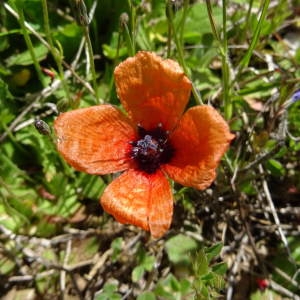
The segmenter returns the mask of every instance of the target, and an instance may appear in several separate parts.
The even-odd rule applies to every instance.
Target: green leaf
[[[114,48],[109,45],[105,44],[103,44],[103,52],[104,56],[112,60],[116,59],[117,57],[117,49]],[[118,57],[124,57],[127,53],[127,48],[125,47],[121,47],[120,49],[119,47]]]
[[[256,189],[253,185],[251,181],[248,180],[243,182],[240,185],[240,190],[244,193],[248,195],[255,195],[257,194],[257,190]]]
[[[209,263],[212,259],[213,258],[219,255],[223,247],[223,244],[222,243],[218,243],[210,247],[205,249],[205,250],[207,257]]]
[[[214,279],[214,274],[211,272],[208,273],[203,276],[202,276],[201,280],[202,278],[202,281],[210,282],[211,281]]]
[[[122,298],[117,292],[117,285],[113,284],[110,284],[108,283],[104,285],[103,290],[100,294],[96,295],[94,299],[97,300],[121,300]]]
[[[202,35],[212,32],[209,19],[207,16],[207,9],[205,3],[196,3],[198,4],[191,5],[188,13],[184,29],[184,39],[188,42],[195,42],[195,43],[199,42]],[[213,9],[214,20],[215,20],[217,24],[221,24],[222,18],[222,10],[218,7],[215,6]],[[182,10],[176,16],[176,21],[181,20],[182,16]]]
[[[175,276],[171,274],[169,277],[170,287],[171,285],[172,290],[177,292],[180,291],[181,286],[180,283]]]
[[[276,293],[275,292],[268,289],[264,290],[266,291],[262,291],[258,290],[254,293],[251,294],[250,299],[253,300],[264,300],[275,299],[273,300],[279,299],[283,299],[282,296]]]
[[[100,176],[91,176],[90,174],[80,173],[77,178],[76,186],[80,187],[82,189],[80,194],[82,198],[94,199],[98,201],[99,196],[101,195],[105,187],[105,186],[104,182]]]
[[[112,60],[114,60],[119,57],[122,57],[126,55],[128,51],[127,52],[127,47],[121,47],[118,44],[119,34],[115,32],[114,32],[111,38],[110,44],[104,44],[102,45],[103,51],[104,56]],[[118,47],[118,45],[119,46],[119,50]]]
[[[6,83],[0,78],[0,97],[1,101],[0,104],[2,107],[3,100],[13,99],[13,97],[10,92]]]
[[[189,254],[193,251],[197,249],[198,246],[196,241],[190,237],[180,234],[178,235],[173,237],[168,240],[165,245],[166,251],[168,255],[170,261],[174,263],[185,262],[189,262],[190,260]]]
[[[285,173],[286,172],[282,164],[277,160],[273,159],[269,159],[266,163],[266,167],[269,172],[274,176],[283,176]]]
[[[156,300],[155,294],[152,292],[146,291],[148,292],[145,292],[141,294],[137,297],[137,300]]]
[[[112,294],[116,292],[117,290],[117,286],[116,284],[112,284],[106,283],[103,288],[103,292],[104,291],[109,294]]]
[[[296,51],[295,55],[295,59],[299,65],[300,63],[300,47],[298,47],[298,49]]]
[[[215,288],[213,289],[219,290],[223,289],[225,285],[225,282],[223,276],[221,276],[217,274],[213,273],[213,279],[211,281],[211,285]]]
[[[208,260],[207,262],[207,257],[203,249],[202,249],[198,251],[193,260],[193,266],[194,272],[196,276],[202,276],[208,273],[209,269]]]
[[[191,292],[192,282],[187,279],[182,279],[180,282],[180,286],[181,284],[180,290],[182,294],[186,294],[190,292]]]
[[[3,275],[9,274],[14,268],[15,266],[15,262],[5,257],[0,260],[0,274]]]
[[[114,239],[112,243],[111,244],[111,249],[113,249],[112,260],[114,262],[118,259],[120,252],[121,254],[122,249],[123,239],[122,237],[117,237],[119,238]]]
[[[212,266],[212,271],[219,275],[224,275],[227,271],[228,268],[226,263],[221,262],[221,263],[216,264]]]
[[[144,266],[145,270],[150,271],[153,269],[155,261],[155,257],[150,255],[146,255],[142,264]]]
[[[135,282],[139,281],[143,276],[145,272],[144,266],[142,265],[138,265],[140,266],[135,267],[132,272],[132,281]]]
[[[30,53],[29,50],[27,50],[19,54],[11,56],[7,59],[7,66],[10,67],[16,65],[21,65],[25,66],[33,64],[32,58]],[[46,46],[42,44],[39,44],[34,47],[34,50],[37,60],[40,61],[46,58],[47,54],[48,54],[48,50]]]

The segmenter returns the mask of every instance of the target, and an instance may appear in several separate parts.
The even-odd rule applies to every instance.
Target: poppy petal
[[[100,200],[103,209],[108,213],[114,216],[117,221],[124,224],[131,224],[140,227],[145,230],[150,231],[152,236],[157,238],[163,235],[168,229],[171,223],[173,208],[173,202],[171,190],[168,180],[161,171],[149,175],[133,169],[129,169],[112,182],[105,190]]]
[[[191,88],[191,82],[184,74],[178,63],[169,59],[164,60],[152,52],[140,51],[135,56],[127,59],[116,67],[114,74],[117,88],[117,92],[122,104],[135,124],[139,124],[147,130],[155,128],[159,123],[163,123],[165,130],[171,130],[179,120],[189,99]]]
[[[129,150],[130,148],[129,141],[134,140],[135,132],[125,115],[111,105],[99,105],[72,111],[60,114],[54,123],[54,126],[57,138],[57,148],[66,161],[76,169],[82,171],[92,174],[105,174],[124,170],[128,168],[130,163]]]
[[[159,238],[164,235],[171,225],[173,212],[173,197],[170,185],[165,175],[159,170],[151,179],[151,189],[150,200],[149,223],[151,235],[155,238]]]
[[[183,185],[194,187],[201,190],[207,188],[215,178],[216,174],[215,170],[219,163],[223,155],[229,147],[230,142],[235,136],[230,133],[228,125],[219,113],[211,106],[204,105],[191,108],[184,114],[177,127],[172,134],[170,138],[172,144],[175,150],[174,156],[170,162],[162,167],[165,172],[175,181]]]

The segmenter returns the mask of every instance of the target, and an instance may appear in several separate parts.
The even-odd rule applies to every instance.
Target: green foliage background
[[[300,243],[299,236],[300,182],[299,141],[300,131],[299,102],[295,101],[294,93],[299,89],[300,67],[300,33],[299,4],[294,0],[176,1],[155,0],[151,1],[85,0],[86,10],[91,14],[89,26],[81,26],[85,16],[82,1],[9,0],[0,2],[0,277],[0,295],[9,299],[63,298],[90,299],[209,299],[243,297],[239,299],[267,299],[271,295],[277,299],[300,298],[299,281]],[[160,240],[152,240],[147,233],[133,227],[118,224],[103,212],[97,200],[114,175],[98,177],[77,172],[65,163],[57,153],[52,128],[53,121],[59,112],[108,102],[119,105],[114,86],[113,71],[117,64],[139,50],[151,50],[162,56],[178,60],[193,83],[194,89],[189,105],[194,106],[200,102],[212,104],[225,116],[236,136],[218,171],[216,182],[207,190],[201,192],[174,184],[175,206],[174,220],[170,232]],[[34,126],[36,118],[47,122],[52,134],[42,136]],[[267,288],[260,291],[257,279],[267,280]]]

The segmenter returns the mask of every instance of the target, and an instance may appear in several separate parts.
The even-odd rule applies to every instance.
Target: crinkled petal
[[[164,235],[171,225],[173,212],[173,196],[170,185],[165,175],[161,171],[157,171],[155,176],[151,180],[150,200],[149,223],[151,235],[155,238],[158,238]]]
[[[135,124],[139,124],[146,129],[152,129],[156,127],[158,123],[162,123],[167,131],[174,128],[180,118],[189,99],[191,88],[191,82],[184,74],[177,62],[169,59],[164,60],[160,57],[151,52],[140,51],[135,56],[127,59],[116,67],[114,74],[117,88],[117,92],[122,104]]]
[[[152,236],[156,238],[160,237],[168,230],[171,223],[173,210],[173,198],[169,182],[161,171],[159,171],[154,174],[148,174],[132,169],[130,169],[121,175],[111,183],[105,190],[100,200],[103,208],[106,212],[114,216],[117,221],[124,224],[131,224],[140,227],[145,230],[150,231]]]
[[[76,169],[82,171],[92,174],[105,174],[124,170],[128,168],[130,164],[130,159],[128,153],[130,147],[129,142],[135,138],[135,131],[124,114],[111,105],[99,105],[72,111],[60,114],[54,123],[55,130],[57,138],[57,148],[66,161]]]
[[[219,163],[223,155],[229,147],[230,142],[235,136],[230,133],[228,125],[219,113],[213,107],[205,105],[191,108],[184,114],[177,127],[172,134],[170,138],[172,144],[175,149],[175,154],[170,162],[162,167],[165,172],[175,181],[183,185],[193,187],[201,190],[207,188],[215,178],[216,174],[215,170]]]

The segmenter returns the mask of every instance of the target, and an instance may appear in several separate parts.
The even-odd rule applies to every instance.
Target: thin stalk
[[[55,50],[53,46],[53,42],[51,37],[50,30],[49,17],[47,4],[46,0],[42,0],[43,15],[44,27],[47,39],[48,42],[51,47],[51,52],[54,52]]]
[[[168,30],[167,45],[167,57],[170,58],[171,56],[171,48],[172,32],[172,24],[171,26],[170,21],[168,21]]]
[[[127,24],[124,24],[124,27],[125,31],[124,29],[125,38],[127,46],[128,52],[129,52],[129,56],[134,56],[135,54],[135,49],[132,39],[129,29]]]
[[[228,53],[227,30],[227,12],[226,14],[227,0],[222,0],[222,19],[223,17],[222,24],[222,38],[221,38],[216,25],[213,15],[212,8],[210,0],[206,0],[206,4],[208,15],[210,22],[213,34],[219,45],[219,50],[221,55],[222,61],[222,87],[223,93],[224,113],[227,120],[231,118],[232,114],[232,105],[230,97],[230,90],[231,86],[230,81],[230,74],[228,58]]]
[[[70,103],[71,103],[71,99],[69,89],[64,77],[64,71],[62,65],[62,57],[61,55],[54,46],[50,28],[49,17],[48,11],[47,2],[46,0],[42,0],[43,13],[44,27],[47,40],[48,43],[50,47],[50,51],[55,61],[57,66],[60,79],[67,98],[69,102]]]
[[[252,40],[247,51],[245,55],[242,59],[239,65],[239,69],[241,69],[248,66],[249,63],[254,50],[257,44],[260,34],[262,27],[264,19],[265,20],[270,2],[270,0],[265,0],[263,3],[262,11],[257,25],[255,29],[254,35]]]
[[[21,7],[20,9],[18,4],[17,6],[18,14],[19,14],[19,18],[18,20],[24,37],[26,45],[29,51],[36,71],[39,79],[44,88],[46,85],[46,84],[38,61],[35,54],[33,45],[29,35],[25,26],[25,19],[24,15],[23,10]]]
[[[99,100],[98,95],[98,91],[96,77],[96,73],[94,59],[92,44],[90,39],[89,30],[88,26],[84,26],[83,29],[84,34],[88,51],[89,60],[91,67],[92,78],[93,86],[96,96],[97,103]]]
[[[218,31],[216,27],[216,25],[213,17],[212,8],[210,1],[211,0],[206,0],[206,4],[208,15],[210,22],[212,30],[212,32],[215,38],[221,46],[221,43],[222,45],[221,41]]]
[[[179,62],[183,69],[186,75],[187,74],[188,76],[188,69],[185,62],[184,57],[183,48],[178,37],[176,33],[175,26],[173,20],[174,20],[173,16],[173,12],[170,5],[166,6],[168,7],[169,17],[170,15],[169,21],[171,28],[172,33],[174,37],[174,39],[178,53],[178,58]],[[195,99],[198,104],[203,104],[201,97],[196,88],[194,84],[192,82],[192,92]]]
[[[249,2],[249,6],[246,17],[245,28],[244,32],[246,32],[246,31],[249,27],[249,23],[252,9],[253,5],[253,2],[255,1],[251,0]]]
[[[116,55],[114,63],[114,67],[115,66],[119,58],[119,54],[121,45],[121,31],[120,29],[118,33],[117,48]]]
[[[122,37],[121,33],[121,29],[120,27],[118,34],[117,49],[116,54],[113,65],[113,69],[115,69],[115,67],[116,67],[119,56],[119,50],[121,46],[121,37]],[[113,89],[114,82],[114,78],[113,74],[112,74],[109,85],[109,95],[108,99],[111,99],[111,97]]]
[[[136,9],[132,3],[131,0],[128,0],[128,5],[130,9],[130,27],[131,25],[130,31],[127,25],[124,30],[128,32],[126,34],[130,36],[131,46],[131,53],[134,53],[131,55],[134,55],[136,51],[136,42],[135,38],[136,24]]]
[[[131,15],[131,33],[133,49],[134,53],[136,52],[136,9],[132,4]]]
[[[181,46],[183,47],[184,43],[184,32],[185,24],[187,16],[189,5],[189,0],[184,0],[183,13],[180,25],[180,34],[179,38]]]
[[[250,27],[250,21],[251,13],[253,5],[254,0],[249,0],[249,5],[245,19],[244,26],[244,27],[240,32],[240,33],[238,37],[238,41],[241,43],[243,43],[245,40],[247,36],[247,32]]]
[[[84,0],[77,0],[73,2],[71,2],[71,4],[73,9],[74,17],[78,26],[82,27],[84,37],[87,51],[87,62],[88,60],[87,66],[90,67],[92,75],[92,82],[94,91],[96,98],[97,105],[99,101],[97,84],[96,77],[96,73],[95,68],[93,51],[92,44],[90,38],[89,31],[89,27],[90,21],[92,17],[93,16],[89,17]],[[96,3],[95,1],[91,9],[91,15],[93,15],[94,11],[96,8]]]
[[[226,0],[222,0],[223,22],[223,28],[222,47],[223,51],[222,52],[222,73],[223,95],[223,99],[224,107],[225,119],[228,120],[231,118],[232,114],[232,105],[230,97],[230,74],[228,58],[228,52],[227,31],[227,14],[226,12],[227,2]]]

